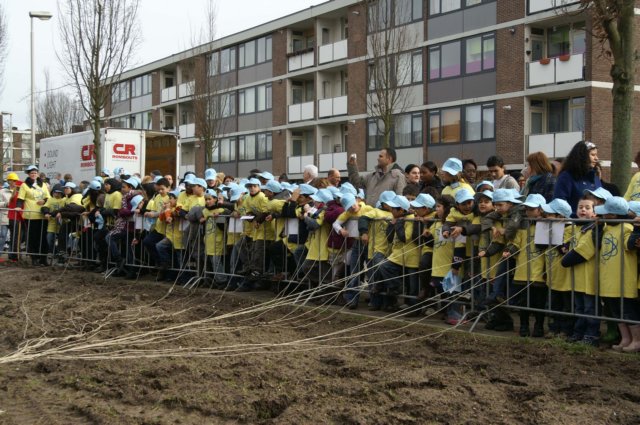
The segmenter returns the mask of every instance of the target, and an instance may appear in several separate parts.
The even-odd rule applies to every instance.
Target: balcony
[[[178,93],[179,97],[183,97],[190,96],[193,94],[194,90],[194,81],[188,81],[190,82],[183,83],[179,85],[178,89]]]
[[[553,84],[584,79],[583,73],[584,63],[583,53],[573,55],[565,55],[555,58],[546,58],[536,62],[528,63],[529,87]]]
[[[318,63],[321,64],[347,58],[347,39],[345,39],[334,43],[320,46],[319,50],[319,54]]]
[[[175,86],[171,86],[166,88],[162,90],[161,95],[161,102],[168,102],[174,100],[176,100],[176,88]]]
[[[295,71],[301,69],[309,67],[314,66],[315,61],[313,60],[315,55],[313,49],[310,50],[303,53],[293,53],[288,59],[288,68],[289,72]]]
[[[305,166],[310,164],[314,164],[314,155],[306,155],[302,156],[292,156],[288,157],[287,172],[289,174],[301,174]]]
[[[326,172],[333,168],[343,171],[343,170],[347,170],[347,152],[338,152],[334,153],[318,154],[318,168],[320,172]]]
[[[191,138],[195,137],[195,123],[189,123],[191,124],[180,125],[179,128],[179,134],[181,138]]]
[[[576,143],[583,139],[583,134],[580,130],[576,132],[566,132],[531,135],[528,136],[528,153],[542,151],[550,158],[561,157],[565,157]]]
[[[580,3],[576,0],[529,0],[528,13],[532,14],[553,9],[558,7],[562,7],[571,4]]]
[[[314,101],[299,104],[289,105],[289,122],[294,122],[306,120],[310,120],[314,118]]]
[[[334,98],[326,99],[322,99],[318,101],[318,114],[319,118],[321,118],[339,115],[347,115],[347,104],[348,106],[347,96],[341,96]]]

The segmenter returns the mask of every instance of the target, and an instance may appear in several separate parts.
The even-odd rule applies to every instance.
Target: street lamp
[[[35,127],[36,123],[35,114],[35,105],[34,60],[34,33],[33,26],[34,18],[45,21],[50,19],[53,15],[49,12],[45,11],[30,11],[29,15],[31,22],[31,47],[30,51],[31,55],[31,151],[32,163],[36,164],[36,144]]]
[[[9,115],[9,124],[8,128],[9,140],[8,146],[9,168],[10,171],[13,171],[13,138],[12,113],[10,112],[1,111],[0,114],[4,116],[5,115]],[[2,130],[3,132],[2,153],[3,169],[4,167],[4,128]],[[4,119],[3,121],[3,127],[4,125]],[[4,174],[4,169],[2,171]]]

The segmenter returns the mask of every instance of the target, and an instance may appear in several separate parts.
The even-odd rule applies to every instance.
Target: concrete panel
[[[238,131],[248,131],[267,128],[272,126],[272,111],[265,111],[251,114],[239,115],[238,118]]]
[[[496,94],[496,72],[491,72],[489,73],[485,73],[464,77],[462,82],[463,90],[463,95],[465,99],[492,95]]]
[[[238,85],[250,84],[256,82],[271,78],[273,74],[273,65],[271,61],[263,63],[251,67],[243,68],[238,70]]]
[[[428,40],[443,37],[460,33],[464,31],[464,19],[462,10],[457,12],[451,13],[435,17],[429,19],[428,26]]]
[[[464,31],[468,31],[480,28],[491,26],[497,23],[497,2],[493,2],[463,10],[463,23]]]
[[[145,111],[151,109],[152,103],[152,94],[136,97],[131,99],[131,111],[134,112]]]
[[[272,160],[263,160],[259,161],[242,161],[238,163],[238,176],[236,177],[244,178],[248,177],[250,170],[255,169],[259,169],[263,171],[271,171],[273,168]]]
[[[463,99],[463,83],[462,85],[459,77],[455,79],[432,82],[428,83],[428,103],[439,103]]]
[[[486,165],[486,162],[489,157],[497,154],[496,151],[496,142],[479,142],[477,143],[468,143],[462,145],[462,155],[459,159],[464,159],[471,158],[475,160],[478,165]]]
[[[403,168],[409,164],[415,164],[420,165],[423,161],[423,147],[413,147],[415,148],[410,148],[396,149],[397,159],[397,163]]]
[[[129,100],[125,100],[127,101],[117,102],[119,103],[113,103],[112,106],[111,115],[117,115],[130,112],[130,104]]]
[[[231,162],[227,163],[217,163],[213,165],[217,172],[221,172],[225,173],[226,176],[230,175],[234,177],[237,177],[237,164],[234,162]]]

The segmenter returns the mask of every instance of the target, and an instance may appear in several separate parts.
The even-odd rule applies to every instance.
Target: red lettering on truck
[[[81,160],[84,161],[90,161],[94,159],[96,159],[95,156],[94,145],[83,145],[81,148]]]
[[[136,155],[135,150],[136,146],[132,144],[128,144],[116,143],[113,147],[113,152],[118,155],[129,155],[134,156]]]

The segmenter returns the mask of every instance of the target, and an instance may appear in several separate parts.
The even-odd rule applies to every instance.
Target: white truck
[[[153,170],[159,170],[164,174],[170,174],[176,177],[179,170],[180,158],[180,139],[176,133],[144,130],[113,128],[102,128],[101,133],[100,155],[102,162],[102,168],[106,168],[112,171],[117,167],[121,167],[130,174],[138,173],[142,176],[149,174]],[[75,182],[89,181],[96,175],[95,166],[95,156],[92,131],[86,131],[41,139],[40,144],[40,171],[45,173],[50,179],[70,173]]]

